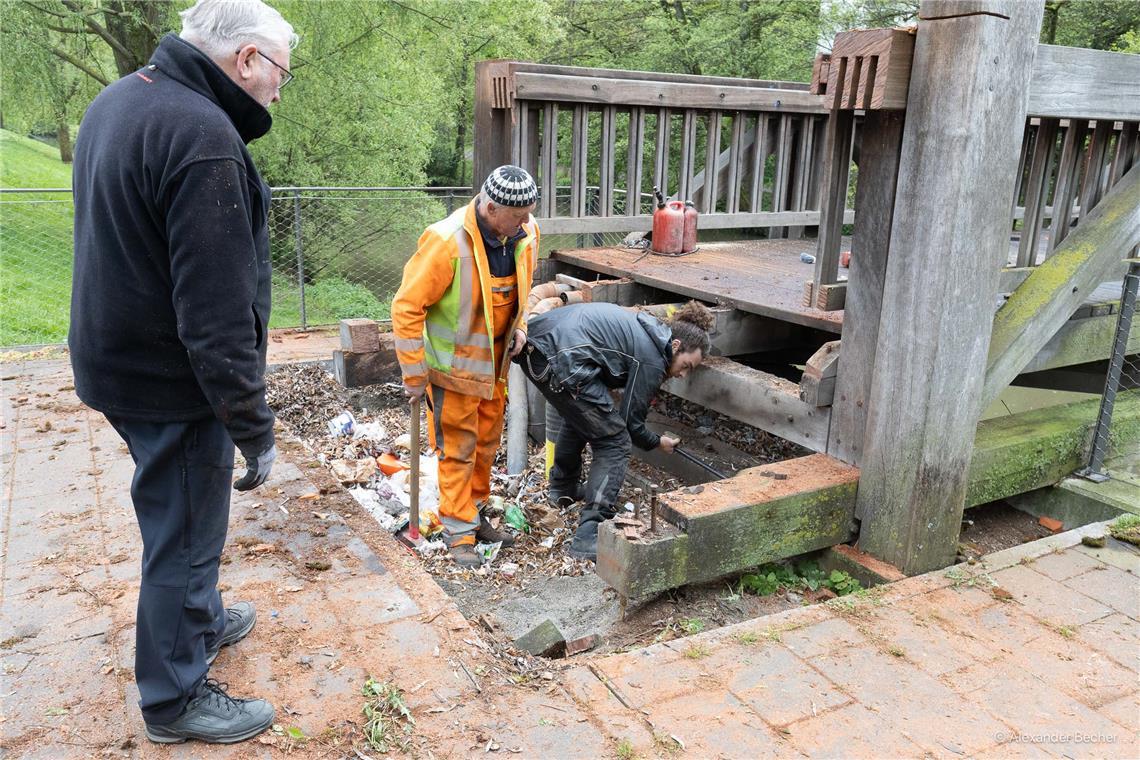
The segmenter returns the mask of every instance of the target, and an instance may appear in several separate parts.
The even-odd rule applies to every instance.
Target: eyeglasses
[[[282,72],[281,80],[278,86],[279,90],[285,88],[287,84],[293,80],[294,76],[289,70],[279,64],[271,58],[263,53],[259,50],[255,50],[256,53],[268,61]]]

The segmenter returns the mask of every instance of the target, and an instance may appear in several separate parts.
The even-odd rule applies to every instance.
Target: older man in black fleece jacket
[[[266,403],[264,378],[271,278],[267,224],[269,193],[245,145],[270,131],[269,106],[289,77],[289,53],[297,38],[281,14],[258,0],[201,0],[183,14],[182,36],[166,35],[147,66],[107,87],[92,103],[83,120],[74,151],[75,259],[69,343],[78,396],[105,415],[127,444],[136,465],[131,492],[143,539],[142,579],[137,616],[136,674],[147,737],[156,742],[204,741],[233,742],[252,737],[272,724],[273,708],[263,699],[232,699],[206,674],[219,649],[244,637],[256,622],[251,603],[224,609],[217,586],[219,562],[226,535],[235,443],[247,461],[247,472],[233,487],[244,491],[264,483],[275,457],[273,416]]]

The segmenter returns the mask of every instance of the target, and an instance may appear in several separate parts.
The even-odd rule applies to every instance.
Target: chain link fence
[[[1124,279],[1116,329],[1097,421],[1094,429],[1089,464],[1076,473],[1091,480],[1101,482],[1117,475],[1134,479],[1140,478],[1140,437],[1114,434],[1110,427],[1118,394],[1140,388],[1140,355],[1128,353],[1128,342],[1136,311],[1138,291],[1140,287],[1140,260],[1133,259],[1128,272]]]
[[[269,220],[273,277],[273,306],[271,328],[295,328],[334,324],[342,318],[361,317],[387,320],[391,299],[399,285],[403,267],[425,227],[467,204],[473,196],[471,187],[367,187],[274,187]],[[68,328],[73,251],[72,230],[74,211],[70,189],[0,190],[0,346],[23,346],[65,342]],[[619,245],[626,233],[544,236],[541,255],[556,248]],[[569,190],[558,188],[558,213],[569,214]],[[591,188],[588,213],[597,214],[597,188]]]

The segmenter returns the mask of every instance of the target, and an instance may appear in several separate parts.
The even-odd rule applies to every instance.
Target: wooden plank
[[[570,214],[573,217],[587,216],[587,164],[589,144],[588,135],[588,122],[589,110],[587,106],[577,105],[573,107],[571,146],[571,184],[570,191],[571,195]]]
[[[1035,116],[1132,121],[1140,120],[1140,55],[1048,45],[1038,45],[1029,90],[1028,112]]]
[[[746,366],[723,357],[709,357],[684,378],[669,379],[662,386],[663,390],[817,451],[826,446],[829,413],[799,400],[799,387],[790,381]]]
[[[781,320],[729,307],[712,307],[710,310],[716,321],[710,333],[711,347],[710,356],[737,356],[795,348],[813,344],[817,337],[806,328]],[[678,308],[680,304],[655,303],[641,308],[664,320],[668,318],[672,310]],[[619,304],[609,297],[610,293],[619,293],[623,291],[609,291],[605,300]],[[593,296],[594,301],[600,300],[598,296]],[[633,287],[645,288],[633,283]],[[640,303],[650,303],[647,299]]]
[[[630,112],[627,154],[627,196],[625,208],[625,214],[629,216],[641,214],[641,193],[643,181],[643,168],[645,133],[645,109],[640,107],[633,107]]]
[[[683,84],[724,85],[739,87],[786,90],[796,92],[810,92],[809,84],[797,82],[669,73],[616,69],[539,64],[530,62],[510,61],[513,69],[518,72],[554,74],[563,76],[596,77],[631,80],[641,82],[652,80],[664,82]]]
[[[744,112],[738,111],[733,114],[733,123],[729,151],[729,172],[726,187],[726,213],[733,214],[740,211],[740,197],[742,186],[743,171],[742,162],[744,150],[744,130],[746,118]]]
[[[537,219],[544,235],[565,234],[649,231],[652,227],[652,216],[648,215],[633,216],[593,217],[572,218],[568,217],[541,217]],[[769,212],[731,214],[723,213],[701,215],[699,224],[701,230],[722,229],[740,229],[774,227],[789,225],[818,225],[820,221],[820,211],[801,211]],[[843,224],[851,224],[855,217],[855,210],[848,210],[844,213]]]
[[[1118,318],[1116,312],[1101,315],[1068,320],[1061,327],[1038,351],[1021,370],[1018,375],[1108,359],[1111,355]],[[1126,345],[1126,354],[1140,354],[1140,320],[1133,320]]]
[[[599,215],[607,217],[613,215],[616,150],[616,108],[609,106],[602,110],[601,136],[599,178]]]
[[[756,120],[751,157],[750,182],[750,197],[749,212],[754,214],[760,212],[762,208],[764,185],[764,177],[768,147],[769,116],[764,113],[759,113]]]
[[[665,196],[669,196],[669,159],[670,145],[671,111],[666,108],[659,108],[657,112],[655,162],[654,186],[658,188]]]
[[[815,288],[822,284],[830,284],[838,282],[838,266],[849,178],[851,137],[854,123],[854,113],[850,111],[834,111],[829,118],[825,140],[825,157],[819,227],[819,243],[816,257],[813,282]]]
[[[539,215],[543,217],[553,217],[556,213],[557,152],[558,140],[558,105],[554,103],[546,103],[543,107],[543,120],[540,165],[541,181],[541,194],[539,206]]]
[[[1131,168],[1133,161],[1133,156],[1136,146],[1139,125],[1135,122],[1127,122],[1123,125],[1117,140],[1116,147],[1114,152],[1110,174],[1110,183],[1114,184]]]
[[[696,146],[696,112],[690,108],[686,108],[683,113],[682,121],[680,165],[678,169],[678,181],[676,197],[682,200],[689,199],[692,186],[694,157]]]
[[[1064,243],[1013,292],[994,318],[982,396],[983,406],[989,404],[1028,364],[1058,331],[1092,291],[1114,273],[1135,242],[1140,223],[1140,167],[1134,166],[1112,189],[1102,202],[1069,234]]]
[[[1025,168],[1032,148],[1035,129],[1028,120],[1024,128],[1019,157],[1019,164],[1015,175],[1014,192],[1011,204],[1011,217],[1018,218],[1017,211],[1020,207],[1025,181]]]
[[[1079,158],[1083,148],[1088,125],[1088,120],[1070,120],[1063,139],[1061,157],[1058,167],[1047,255],[1051,256],[1056,247],[1068,234],[1072,219],[1073,203],[1078,185]]]
[[[775,145],[775,161],[772,194],[773,201],[772,206],[773,211],[788,211],[787,203],[788,195],[788,181],[790,170],[792,133],[791,116],[787,114],[780,114]],[[770,237],[784,237],[786,230],[777,226],[769,231]]]
[[[700,211],[704,214],[716,212],[716,206],[719,194],[717,165],[720,157],[720,148],[722,121],[721,113],[716,111],[708,113],[708,124],[706,134],[706,143],[704,173],[704,181],[700,189]]]
[[[1095,207],[1102,195],[1102,178],[1108,142],[1111,135],[1112,125],[1109,121],[1098,121],[1095,126],[1086,157],[1080,194],[1080,214],[1082,222]]]
[[[800,383],[800,400],[818,407],[831,405],[834,391],[840,353],[840,341],[829,341],[822,346],[808,359]]]
[[[477,136],[473,158],[473,176],[475,185],[479,186],[492,170],[498,166],[512,162],[512,153],[516,151],[518,143],[517,122],[512,117],[514,106],[510,101],[511,89],[508,84],[504,92],[504,83],[509,82],[512,75],[509,62],[497,61],[480,61],[476,63],[475,132]]]
[[[820,96],[804,91],[725,85],[691,84],[662,81],[657,74],[648,74],[645,81],[617,79],[594,75],[582,76],[566,76],[517,70],[514,76],[518,98],[596,104],[703,109],[717,110],[722,109],[768,109],[800,113],[821,113],[823,109]]]
[[[810,172],[811,144],[811,131],[809,121],[810,117],[801,117],[794,120],[797,139],[795,143],[794,157],[791,163],[792,174],[789,206],[791,210],[802,210],[804,206],[804,200],[807,176]],[[803,226],[790,226],[787,230],[787,237],[793,239],[803,238]]]
[[[1036,262],[1038,240],[1053,162],[1055,140],[1059,121],[1055,119],[1043,119],[1037,131],[1025,199],[1025,211],[1016,262],[1017,267],[1033,266]]]
[[[925,0],[921,5],[908,102],[865,436],[858,504],[862,516],[861,547],[910,574],[945,567],[955,558],[981,395],[991,313],[977,304],[997,291],[999,263],[1008,252],[1008,208],[1004,204],[1014,180],[1018,143],[1026,117],[1026,94],[1044,6],[1007,0],[978,0],[970,5],[979,14],[962,16],[950,0]],[[988,117],[980,123],[975,116],[984,111]],[[968,140],[961,128],[970,123]]]

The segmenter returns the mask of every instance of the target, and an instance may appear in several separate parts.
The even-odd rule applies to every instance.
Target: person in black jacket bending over
[[[128,446],[136,468],[130,490],[143,540],[142,575],[137,612],[135,672],[148,739],[166,744],[191,739],[234,743],[254,736],[272,724],[274,709],[264,699],[231,699],[207,673],[220,648],[242,639],[253,627],[256,613],[249,602],[224,609],[217,586],[219,562],[227,531],[235,443],[245,458],[247,471],[232,487],[244,491],[264,483],[276,455],[272,413],[266,404],[264,375],[270,306],[269,189],[259,176],[245,144],[270,131],[269,104],[279,101],[297,36],[277,11],[258,0],[201,0],[182,13],[182,34],[164,36],[147,66],[105,88],[87,109],[76,141],[73,173],[75,255],[69,343],[77,393],[86,404],[103,413]]]
[[[551,502],[562,505],[578,500],[583,448],[588,442],[593,454],[579,525],[571,542],[570,555],[595,561],[599,523],[614,516],[616,499],[625,478],[632,443],[647,451],[657,448],[671,454],[680,439],[657,435],[645,426],[650,400],[666,377],[683,377],[703,360],[710,350],[709,330],[715,319],[706,307],[692,300],[675,312],[667,324],[652,315],[604,303],[577,304],[552,310],[530,320],[527,346],[516,359],[532,382],[563,417],[563,426],[557,440],[548,491]],[[623,387],[620,405],[615,405],[609,390]]]

